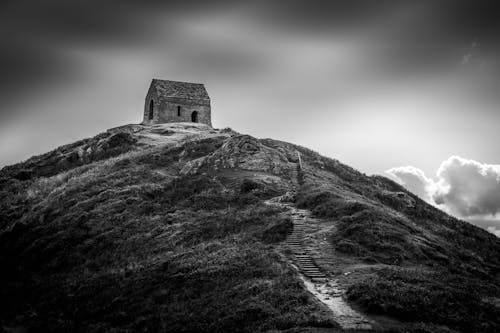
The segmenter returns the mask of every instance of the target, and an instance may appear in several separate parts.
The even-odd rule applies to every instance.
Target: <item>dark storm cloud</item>
[[[0,15],[0,89],[2,99],[0,103],[5,104],[11,100],[23,96],[29,91],[31,97],[39,89],[51,84],[55,81],[59,84],[66,79],[80,75],[78,66],[69,59],[65,51],[71,48],[71,44],[86,43],[90,45],[98,43],[109,43],[113,45],[135,43],[147,37],[143,35],[145,22],[140,23],[136,20],[130,19],[140,14],[135,11],[133,6],[121,5],[112,2],[82,1],[58,1],[22,1],[5,4]]]
[[[234,1],[132,1],[83,1],[50,0],[46,1],[21,1],[4,3],[0,23],[1,32],[0,57],[2,76],[0,85],[5,89],[5,82],[12,82],[29,74],[31,80],[44,79],[49,72],[53,77],[68,69],[50,46],[55,48],[62,43],[108,43],[112,45],[135,45],[147,42],[154,32],[155,13],[162,12],[166,15],[163,20],[187,13],[197,12],[202,14],[228,8],[240,8],[270,27],[298,33],[336,34],[349,30],[374,30],[373,41],[380,44],[380,52],[385,53],[387,61],[393,66],[403,63],[424,61],[424,66],[440,58],[435,56],[446,54],[450,49],[446,44],[456,42],[462,43],[464,47],[478,36],[486,42],[492,39],[497,41],[499,23],[494,1],[372,1],[362,0],[340,1],[256,1],[251,3]],[[388,26],[377,33],[381,25]]]
[[[310,1],[278,0],[235,1],[73,0],[18,1],[0,2],[0,133],[28,131],[35,139],[10,137],[11,146],[0,146],[0,152],[9,150],[10,157],[0,161],[0,165],[50,148],[48,142],[33,150],[32,142],[46,135],[43,128],[26,128],[26,124],[37,117],[56,129],[63,114],[67,122],[80,121],[67,131],[89,136],[108,125],[135,120],[135,111],[141,108],[143,90],[152,76],[165,76],[174,79],[206,82],[218,110],[214,115],[217,123],[219,118],[228,125],[244,127],[264,115],[268,121],[255,125],[252,131],[273,130],[272,135],[280,135],[273,120],[289,119],[293,129],[283,127],[283,133],[307,133],[297,130],[312,118],[301,111],[306,108],[325,121],[325,138],[320,139],[325,148],[332,135],[345,134],[334,143],[345,142],[345,149],[355,153],[346,137],[359,141],[360,149],[366,149],[365,135],[375,134],[386,149],[392,149],[393,135],[409,131],[392,132],[394,119],[409,114],[407,106],[428,100],[431,107],[419,113],[429,115],[441,105],[432,100],[452,100],[463,91],[445,95],[448,84],[460,81],[477,83],[476,90],[498,97],[498,23],[493,1],[388,0]],[[468,72],[459,79],[445,75],[459,67],[475,69],[476,65],[487,68],[480,77],[470,77]],[[66,142],[72,137],[59,138],[55,135],[50,147]],[[332,134],[331,125],[346,124],[350,118],[352,126],[339,128]],[[97,122],[106,116],[109,123]],[[468,64],[461,64],[465,54]],[[363,119],[370,119],[363,128]],[[353,112],[344,111],[350,106]],[[430,89],[428,83],[435,79]]]
[[[38,88],[85,74],[79,72],[80,66],[72,61],[65,51],[77,45],[91,49],[96,46],[110,48],[123,48],[126,53],[128,49],[152,47],[160,34],[162,42],[167,48],[171,39],[174,43],[183,37],[172,29],[157,29],[158,24],[177,20],[188,15],[198,15],[201,19],[208,14],[234,10],[270,32],[280,31],[292,36],[304,36],[330,38],[350,38],[352,32],[366,46],[367,62],[372,65],[364,70],[380,75],[425,75],[426,71],[445,70],[452,65],[460,65],[464,56],[483,63],[488,61],[488,72],[498,73],[500,66],[497,60],[500,56],[498,7],[494,1],[428,0],[424,1],[386,0],[373,1],[369,0],[333,1],[320,0],[306,1],[205,1],[197,0],[171,1],[149,0],[92,0],[88,1],[44,0],[2,1],[0,20],[0,93],[1,105],[27,91],[36,92]],[[265,63],[250,59],[255,53],[232,49],[210,51],[208,47],[186,53],[186,61],[215,64],[215,68],[224,68],[224,64],[233,69],[251,74],[259,65],[266,67]],[[496,94],[497,78],[484,79],[484,89]],[[474,42],[481,46],[471,50],[470,45]],[[252,47],[259,49],[258,41]]]

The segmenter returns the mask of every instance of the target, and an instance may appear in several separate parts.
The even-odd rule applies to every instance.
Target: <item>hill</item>
[[[3,330],[113,332],[140,331],[191,332],[340,332],[347,330],[406,332],[498,332],[500,328],[500,240],[487,232],[450,216],[431,206],[386,177],[365,175],[337,161],[296,145],[269,139],[258,139],[226,129],[218,130],[199,124],[178,123],[148,126],[128,125],[56,149],[0,171],[0,324]],[[332,300],[357,313],[369,322],[369,326],[344,326],[340,315],[326,305]],[[319,287],[334,290],[322,298],[314,293]]]

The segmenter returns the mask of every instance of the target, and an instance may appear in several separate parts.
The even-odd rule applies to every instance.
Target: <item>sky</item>
[[[468,220],[500,235],[500,222],[496,213],[500,205],[500,130],[500,18],[494,1],[432,0],[407,1],[401,0],[298,1],[294,0],[219,1],[99,0],[7,0],[0,3],[0,167],[21,161],[31,156],[120,125],[140,122],[147,89],[152,78],[204,83],[211,97],[213,125],[219,128],[230,127],[242,133],[284,140],[302,145],[339,160],[368,174],[381,174],[391,177],[449,213]]]

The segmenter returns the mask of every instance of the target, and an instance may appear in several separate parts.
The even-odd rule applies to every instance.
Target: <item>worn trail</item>
[[[342,328],[347,329],[368,330],[372,329],[373,322],[358,312],[353,309],[344,301],[343,296],[344,292],[339,285],[336,279],[331,277],[323,272],[316,264],[311,254],[312,248],[306,244],[306,236],[307,232],[311,227],[311,222],[316,221],[308,210],[300,209],[289,203],[280,202],[279,197],[267,201],[268,204],[283,207],[287,209],[294,226],[293,231],[287,238],[284,245],[292,252],[293,256],[289,258],[292,265],[298,272],[307,290],[332,311],[333,318]]]

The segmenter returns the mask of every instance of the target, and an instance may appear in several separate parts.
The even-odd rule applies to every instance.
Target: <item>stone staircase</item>
[[[289,259],[291,264],[297,271],[307,290],[332,311],[333,318],[341,327],[345,329],[362,331],[367,330],[372,330],[374,322],[353,309],[347,304],[343,298],[344,292],[337,282],[336,278],[326,275],[318,266],[315,262],[313,256],[313,245],[306,235],[313,233],[317,230],[317,224],[318,220],[312,217],[310,211],[296,208],[293,204],[282,201],[283,197],[276,197],[266,202],[267,204],[279,206],[288,210],[287,214],[292,220],[294,226],[293,231],[285,240],[283,249],[288,249],[290,252],[286,255]]]
[[[294,227],[293,231],[289,236],[285,242],[286,246],[291,250],[295,259],[295,263],[299,271],[314,282],[322,282],[327,280],[327,276],[322,272],[311,257],[310,250],[305,243],[305,230],[308,226],[304,223],[306,219],[311,218],[308,211],[288,206],[293,209],[291,216]]]

